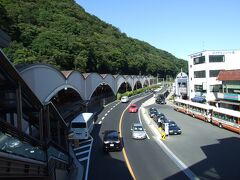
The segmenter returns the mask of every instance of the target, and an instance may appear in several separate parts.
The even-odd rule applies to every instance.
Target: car
[[[119,135],[119,132],[115,130],[107,130],[102,134],[104,134],[103,141],[103,149],[105,152],[116,151],[121,151],[123,147],[122,142],[122,140]]]
[[[158,114],[158,112],[156,108],[149,108],[148,111],[150,117],[152,118]]]
[[[169,124],[169,135],[179,135],[183,132],[182,131],[174,121],[170,121],[168,122]]]
[[[158,111],[158,115],[157,113],[154,117],[153,115],[153,120],[157,123],[160,119],[165,118],[165,115],[163,113],[159,112]]]
[[[160,97],[156,98],[155,102],[158,104],[166,104],[165,98],[158,98]]]
[[[191,99],[192,102],[205,103],[206,102],[206,98],[203,96],[196,96],[192,98]]]
[[[131,130],[132,134],[132,138],[135,139],[145,139],[147,136],[146,132],[143,127],[142,124],[138,123],[134,123],[132,126]]]
[[[131,104],[128,110],[129,113],[134,113],[138,112],[138,108],[136,104]]]
[[[122,104],[123,103],[127,103],[129,100],[128,96],[122,96],[121,99]]]

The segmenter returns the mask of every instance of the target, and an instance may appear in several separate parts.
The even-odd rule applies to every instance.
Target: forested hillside
[[[73,0],[0,0],[0,28],[10,35],[12,39],[11,45],[3,50],[14,64],[25,63],[36,63],[38,62],[51,64],[61,70],[65,70],[76,69],[82,72],[93,72],[115,74],[135,74],[154,75],[158,74],[162,77],[168,75],[175,76],[182,68],[186,73],[187,69],[187,62],[178,58],[167,52],[156,48],[145,42],[129,37],[111,24],[107,24],[95,16],[89,14]]]

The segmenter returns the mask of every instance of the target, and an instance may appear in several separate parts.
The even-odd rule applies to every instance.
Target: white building
[[[188,77],[186,73],[182,72],[180,72],[177,76],[175,80],[175,86],[174,84],[175,90],[175,95],[184,99],[187,99],[189,95],[188,88],[189,87],[188,82]]]
[[[215,101],[217,97],[217,92],[222,91],[222,81],[220,81],[216,80],[216,76],[217,77],[220,70],[226,70],[239,69],[240,65],[240,50],[219,50],[213,51],[208,50],[200,52],[189,55],[189,60],[188,64],[189,68],[189,83],[190,99],[196,96],[204,96],[206,97],[206,101],[210,103]]]

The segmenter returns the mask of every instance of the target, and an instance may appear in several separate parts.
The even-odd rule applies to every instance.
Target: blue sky
[[[204,50],[217,50],[240,49],[240,0],[121,0],[117,1],[111,0],[76,0],[77,3],[85,9],[85,11],[118,28],[129,36],[146,42],[159,49],[165,50],[171,53],[175,56],[179,58],[187,59],[189,54],[195,53]]]

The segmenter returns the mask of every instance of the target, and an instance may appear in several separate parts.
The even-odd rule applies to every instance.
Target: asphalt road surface
[[[128,113],[127,110],[124,114],[122,121],[122,133],[124,145],[131,167],[135,176],[137,180],[145,179],[149,180],[162,179],[172,179],[173,177],[179,179],[188,179],[185,175],[174,162],[170,159],[156,142],[154,136],[148,128],[147,124],[144,124],[150,139],[140,140],[132,140],[130,131],[132,123],[139,121],[138,117],[138,113]],[[95,179],[93,180],[102,179],[132,179],[131,175],[126,165],[124,157],[122,152],[116,152],[104,153],[102,149],[102,139],[104,130],[108,130],[113,129],[118,130],[119,122],[122,113],[126,108],[128,104],[122,103],[114,103],[105,108],[104,110],[99,116],[93,132],[93,136],[94,140],[90,162],[88,179]],[[145,100],[146,102],[147,98],[141,97],[135,97],[136,103],[139,107]]]

